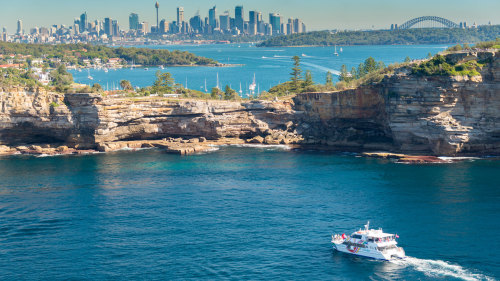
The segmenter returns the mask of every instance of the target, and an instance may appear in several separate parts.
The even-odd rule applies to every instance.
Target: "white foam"
[[[441,156],[437,158],[439,158],[439,159],[447,161],[451,161],[456,160],[456,161],[471,160],[477,160],[481,158],[475,157],[453,157]]]
[[[436,260],[420,259],[412,257],[407,257],[406,259],[400,260],[394,260],[390,262],[409,267],[422,272],[427,276],[436,278],[441,277],[451,277],[468,281],[485,280],[495,280],[492,278],[478,273],[474,273],[460,266],[461,265],[452,264],[448,262],[440,260]]]
[[[240,147],[258,148],[263,149],[277,149],[290,150],[291,148],[290,146],[286,145],[277,145],[259,144],[231,144],[231,146]]]

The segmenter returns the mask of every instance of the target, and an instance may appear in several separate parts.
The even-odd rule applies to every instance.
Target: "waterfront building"
[[[235,26],[242,34],[244,31],[244,13],[243,6],[236,6],[235,9]]]
[[[131,13],[129,16],[129,29],[132,30],[137,30],[139,27],[139,15],[135,13]]]

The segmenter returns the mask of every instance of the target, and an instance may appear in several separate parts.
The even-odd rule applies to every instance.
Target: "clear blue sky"
[[[175,20],[176,6],[183,6],[185,10],[185,16],[187,20],[199,10],[201,16],[207,16],[209,8],[216,4],[219,14],[227,10],[234,16],[234,6],[243,4],[247,19],[249,10],[257,10],[262,12],[267,22],[269,12],[279,12],[286,18],[291,17],[303,19],[309,30],[336,29],[352,29],[387,28],[393,23],[401,24],[407,20],[418,16],[431,15],[444,17],[456,22],[467,21],[468,25],[474,22],[481,24],[486,24],[490,21],[494,24],[500,24],[500,0],[351,0],[241,0],[237,1],[225,0],[159,0],[160,8],[160,19],[164,18],[170,21]],[[141,21],[154,22],[155,18],[154,1],[143,0],[0,0],[0,27],[7,27],[9,34],[15,31],[17,18],[22,20],[26,31],[33,26],[48,26],[52,24],[72,24],[74,18],[78,17],[82,12],[87,11],[90,20],[101,19],[105,17],[111,17],[118,20],[122,29],[128,29],[128,15],[132,12],[139,13]]]

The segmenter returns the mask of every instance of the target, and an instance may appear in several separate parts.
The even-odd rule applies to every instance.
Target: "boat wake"
[[[307,62],[300,62],[303,64],[308,66],[313,67],[319,70],[327,72],[329,71],[333,74],[336,75],[340,75],[340,71],[332,69],[326,67],[311,63]]]
[[[461,265],[452,264],[448,262],[439,260],[420,259],[412,257],[407,257],[402,260],[392,260],[391,262],[402,266],[409,267],[422,272],[426,275],[433,278],[441,278],[445,277],[449,278],[453,278],[470,281],[483,280],[494,280],[494,278],[489,277],[479,273],[475,273],[460,266]]]

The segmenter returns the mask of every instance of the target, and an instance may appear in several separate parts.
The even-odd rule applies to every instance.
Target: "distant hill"
[[[396,45],[419,44],[437,44],[460,43],[473,43],[494,40],[500,36],[500,25],[494,25],[492,26],[481,26],[477,28],[464,29],[458,28],[421,28],[401,30],[351,31],[333,33],[329,31],[320,31],[273,37],[259,44],[258,47],[295,46],[322,46],[345,45]]]

